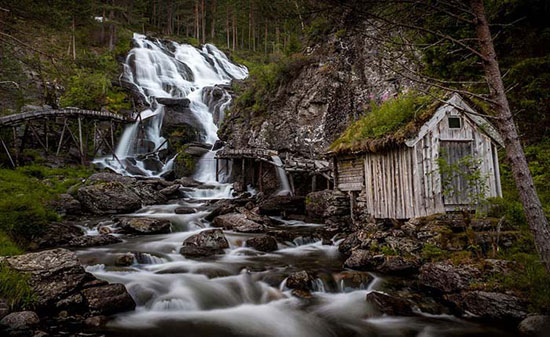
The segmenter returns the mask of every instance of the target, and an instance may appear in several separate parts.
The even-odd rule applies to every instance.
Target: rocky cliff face
[[[393,73],[382,63],[382,54],[376,44],[368,37],[371,33],[366,24],[351,31],[342,29],[326,37],[325,41],[307,48],[304,53],[308,61],[297,73],[291,74],[291,79],[280,85],[272,97],[267,97],[268,103],[267,111],[258,116],[249,117],[245,107],[238,104],[232,111],[221,132],[223,138],[233,148],[256,147],[291,152],[306,156],[312,156],[323,152],[349,124],[369,109],[371,101],[379,102],[412,85]]]

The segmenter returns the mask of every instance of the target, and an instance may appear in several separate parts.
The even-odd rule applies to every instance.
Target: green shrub
[[[29,285],[29,276],[20,273],[11,269],[3,264],[0,263],[0,298],[5,299],[10,307],[15,310],[23,308],[31,308],[35,301],[35,297],[31,288]]]
[[[106,96],[108,91],[111,87],[111,83],[107,76],[103,73],[89,73],[85,71],[77,71],[77,73],[69,79],[68,88],[64,95],[61,98],[61,105],[64,107],[75,107],[96,110],[100,110],[102,106],[106,104]]]
[[[495,275],[491,281],[497,287],[507,290],[511,289],[522,292],[530,298],[530,311],[545,314],[550,314],[550,274],[547,273],[542,263],[536,254],[521,253],[517,253],[512,255],[507,255],[506,258],[519,264],[519,266],[513,269],[510,274],[503,274]]]

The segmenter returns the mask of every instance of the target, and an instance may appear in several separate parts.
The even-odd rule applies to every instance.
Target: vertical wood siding
[[[437,123],[431,126],[429,131],[412,147],[405,146],[389,151],[365,154],[361,171],[357,170],[357,161],[348,162],[347,167],[339,170],[339,175],[343,174],[344,178],[338,182],[342,190],[356,190],[359,183],[364,184],[368,212],[376,218],[387,218],[406,219],[444,212],[458,205],[468,204],[463,192],[459,192],[445,200],[443,192],[442,179],[438,166],[438,159],[441,153],[442,143],[446,148],[457,149],[448,160],[458,160],[465,155],[471,154],[473,157],[481,160],[480,170],[487,178],[487,197],[502,196],[498,166],[498,158],[495,144],[471,122],[466,118],[462,117],[461,129],[449,129],[447,117],[442,119]],[[458,179],[455,184],[462,190],[466,188],[466,182]],[[447,114],[461,115],[455,111],[451,111]],[[339,161],[339,167],[343,162]]]

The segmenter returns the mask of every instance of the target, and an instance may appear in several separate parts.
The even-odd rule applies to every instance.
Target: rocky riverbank
[[[1,311],[3,329],[12,335],[40,336],[68,332],[72,329],[101,332],[111,315],[134,309],[136,303],[122,284],[104,282],[87,273],[74,252],[60,247],[75,249],[116,244],[146,235],[165,235],[177,230],[181,224],[152,214],[128,214],[153,204],[168,204],[175,215],[192,215],[199,212],[212,228],[186,236],[176,250],[187,259],[200,261],[226,254],[232,244],[227,232],[246,236],[240,244],[243,248],[264,254],[277,251],[289,242],[320,242],[339,251],[340,273],[330,275],[321,267],[295,267],[275,277],[300,301],[314,301],[320,289],[350,286],[352,290],[373,282],[370,272],[385,277],[385,287],[379,291],[370,293],[363,299],[374,311],[369,314],[408,317],[448,314],[487,324],[507,325],[527,336],[535,336],[547,326],[548,318],[533,311],[526,291],[507,287],[499,282],[521,271],[524,266],[516,262],[490,257],[497,248],[514,246],[521,234],[492,218],[465,218],[461,215],[436,216],[403,222],[395,221],[361,223],[352,221],[344,198],[330,191],[316,192],[305,197],[268,197],[261,193],[254,195],[244,193],[232,199],[206,200],[199,204],[190,203],[193,193],[208,188],[188,178],[172,181],[130,178],[107,173],[97,173],[64,195],[56,205],[59,211],[65,214],[64,221],[48,224],[40,237],[33,238],[33,247],[42,251],[1,259],[0,264],[27,277],[35,297],[33,303],[27,307],[5,308]],[[120,252],[98,260],[123,270],[131,266],[160,258],[136,250]],[[288,227],[294,221],[325,222],[324,226],[302,227]],[[90,259],[84,256],[85,263],[89,265]]]

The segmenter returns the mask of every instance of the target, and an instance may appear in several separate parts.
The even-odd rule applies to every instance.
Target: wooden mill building
[[[443,103],[432,107],[431,111],[401,127],[400,133],[407,136],[398,139],[389,135],[365,141],[359,149],[329,152],[334,162],[335,189],[351,194],[352,209],[359,198],[362,202],[363,211],[376,218],[386,218],[405,219],[475,207],[475,194],[482,190],[485,197],[502,196],[497,148],[503,144],[500,136],[488,120],[472,109],[459,94],[455,94]],[[458,174],[441,173],[439,166],[441,156],[447,165],[462,166],[467,155],[475,164],[476,170],[484,178],[477,181],[486,186],[472,186],[472,180]]]

